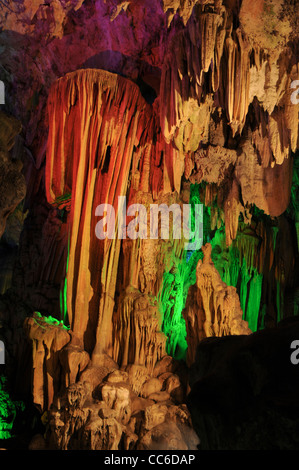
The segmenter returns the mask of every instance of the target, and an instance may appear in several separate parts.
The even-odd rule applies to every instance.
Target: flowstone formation
[[[289,0],[171,0],[135,1],[108,0],[36,2],[7,0],[0,8],[0,79],[5,85],[5,106],[0,115],[0,338],[6,345],[7,369],[9,385],[36,407],[44,430],[27,443],[31,449],[146,449],[193,450],[207,442],[203,425],[194,430],[190,410],[186,405],[193,382],[189,372],[199,367],[197,351],[214,341],[227,344],[232,340],[249,343],[253,332],[276,327],[281,321],[299,314],[298,254],[298,183],[299,105],[298,8]],[[194,249],[176,234],[177,227],[184,228],[181,215],[186,204],[190,205],[189,221],[198,243]],[[149,216],[153,205],[172,208],[153,237]],[[202,205],[203,234],[196,232],[197,205]]]
[[[182,383],[180,376],[176,373],[180,367],[178,363],[161,351],[162,358],[154,364],[145,357],[132,358],[132,362],[120,367],[111,357],[104,353],[94,355],[91,359],[86,351],[81,348],[79,339],[61,323],[54,319],[49,320],[36,312],[33,317],[26,319],[26,328],[33,345],[33,401],[46,416],[47,425],[44,438],[31,442],[31,449],[52,449],[133,450],[165,449],[174,450],[195,450],[200,441],[193,429],[190,414],[185,404],[186,384]]]

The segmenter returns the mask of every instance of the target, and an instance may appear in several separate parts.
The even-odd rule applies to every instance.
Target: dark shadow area
[[[186,402],[190,410],[194,427],[201,441],[199,448],[203,450],[295,450],[299,448],[299,404],[298,400],[299,388],[299,365],[291,363],[291,355],[294,351],[290,344],[299,337],[299,319],[295,317],[281,322],[278,327],[256,332],[249,336],[230,336],[222,338],[208,338],[199,345],[195,364],[191,367],[190,376],[191,391]]]

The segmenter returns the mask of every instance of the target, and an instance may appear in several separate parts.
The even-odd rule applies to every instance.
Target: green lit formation
[[[238,233],[236,238],[229,247],[226,246],[225,227],[223,223],[218,229],[211,230],[211,208],[204,206],[203,215],[203,244],[209,242],[212,246],[212,259],[223,281],[228,285],[236,287],[240,300],[244,320],[248,321],[249,328],[254,332],[265,327],[264,323],[267,307],[263,302],[262,294],[264,277],[255,264],[260,241],[259,237],[246,234],[246,226],[240,216]],[[187,350],[185,322],[182,313],[185,305],[189,287],[196,282],[195,270],[199,259],[203,257],[202,250],[191,252],[184,251],[181,259],[174,259],[172,269],[164,274],[164,280],[160,296],[163,318],[162,328],[168,339],[166,345],[167,353],[178,359],[184,359]],[[253,222],[262,220],[264,225],[268,228],[268,235],[271,239],[273,254],[275,251],[278,227],[265,213],[253,205],[252,210]],[[200,195],[205,187],[205,182],[200,185],[190,185],[191,223],[191,229],[194,230],[194,205],[202,203]],[[295,219],[297,215],[299,221],[297,203],[298,205],[299,171],[299,163],[296,167],[293,180],[291,209]],[[277,321],[282,320],[283,304],[284,300],[280,283],[277,279],[276,286],[276,300]],[[297,312],[299,308],[297,304]]]
[[[63,321],[64,320],[59,321],[59,320],[49,315],[50,316],[44,316],[39,312],[34,312],[34,316],[37,318],[39,318],[45,323],[52,326],[59,326],[64,329],[69,330],[69,326],[66,326]]]
[[[13,401],[10,396],[7,390],[6,383],[6,377],[0,374],[0,440],[9,439],[13,436],[13,427],[16,416],[18,411],[24,411],[25,407],[24,403],[20,401]]]

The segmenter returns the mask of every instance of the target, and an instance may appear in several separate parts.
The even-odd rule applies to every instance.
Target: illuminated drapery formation
[[[135,146],[142,146],[144,130],[150,127],[151,113],[135,85],[115,75],[97,71],[81,71],[60,80],[52,90],[49,100],[50,127],[46,177],[48,202],[54,202],[65,194],[71,192],[72,196],[69,221],[71,227],[69,260],[67,282],[67,302],[69,322],[75,334],[90,347],[93,340],[90,336],[90,322],[94,328],[99,327],[99,346],[102,350],[111,351],[111,325],[120,242],[117,238],[101,242],[95,238],[95,208],[102,203],[108,203],[114,206],[117,214],[117,196],[125,195]]]

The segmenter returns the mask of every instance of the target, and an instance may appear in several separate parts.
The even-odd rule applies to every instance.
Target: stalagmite
[[[33,349],[33,395],[34,403],[43,411],[47,410],[52,403],[55,395],[60,391],[59,389],[63,372],[62,368],[59,362],[58,353],[64,346],[70,342],[70,336],[67,330],[54,319],[53,323],[47,318],[43,318],[40,314],[36,313],[33,317],[25,319],[25,327],[28,337],[32,341]]]
[[[187,354],[187,362],[190,366],[195,359],[196,348],[200,340],[206,337],[215,336],[238,335],[242,334],[247,335],[251,333],[247,322],[242,319],[243,313],[240,306],[240,301],[235,287],[227,286],[222,280],[211,259],[211,244],[207,243],[202,249],[204,254],[204,259],[199,261],[196,270],[196,284],[189,292],[185,309],[183,310],[183,314],[186,321],[188,347]]]
[[[198,351],[250,343],[257,330],[282,324],[298,313],[299,173],[298,158],[299,133],[298,9],[292,0],[151,0],[99,0],[58,2],[15,2],[7,0],[1,5],[0,84],[0,103],[21,121],[0,112],[0,332],[7,351],[7,364],[14,382],[29,395],[31,385],[32,401],[41,414],[44,434],[35,438],[29,446],[69,450],[196,450],[202,436],[196,436],[187,403],[194,370],[203,368],[201,360],[196,364]],[[199,431],[210,436],[221,428],[215,420],[210,428]],[[228,412],[233,417],[236,403],[229,392]],[[192,240],[184,240],[186,226],[194,232]],[[251,386],[255,394],[255,381],[247,380],[245,398]],[[237,430],[238,441],[242,445],[244,433]],[[188,206],[188,220],[181,218]],[[157,216],[155,228],[150,217]],[[242,366],[240,375],[248,373]]]
[[[292,160],[289,158],[284,160],[281,165],[275,164],[265,168],[259,163],[257,155],[254,148],[248,139],[242,146],[243,152],[237,162],[236,167],[236,177],[241,189],[242,198],[244,204],[249,203],[253,203],[260,209],[272,216],[278,216],[284,212],[288,206],[290,198],[292,171]]]

